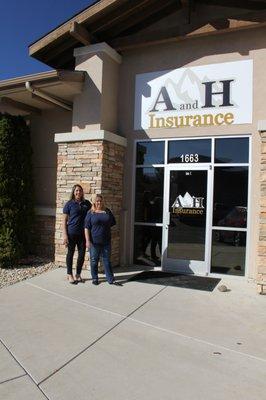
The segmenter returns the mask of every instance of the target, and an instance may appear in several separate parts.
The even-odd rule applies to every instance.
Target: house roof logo
[[[187,191],[184,196],[180,195],[177,196],[172,206],[173,210],[173,211],[177,208],[199,208],[204,209],[204,205],[203,204],[204,199],[203,197],[199,197],[191,196]]]

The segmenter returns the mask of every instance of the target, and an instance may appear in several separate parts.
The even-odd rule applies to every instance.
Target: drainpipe
[[[28,81],[26,82],[25,83],[25,88],[34,95],[43,99],[60,107],[65,109],[69,111],[72,111],[72,106],[66,103],[47,94],[40,90],[33,87],[29,81]]]

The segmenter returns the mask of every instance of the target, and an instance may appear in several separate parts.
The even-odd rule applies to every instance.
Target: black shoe
[[[120,286],[124,286],[122,284],[116,281],[111,281],[113,282],[109,282],[110,285]]]
[[[98,280],[92,280],[92,284],[94,285],[98,285],[99,284]]]
[[[85,280],[83,278],[82,279],[80,275],[76,275],[75,280],[77,283],[85,283]]]
[[[76,285],[78,282],[75,280],[69,280],[69,278],[66,279],[68,279],[68,283],[74,285]]]

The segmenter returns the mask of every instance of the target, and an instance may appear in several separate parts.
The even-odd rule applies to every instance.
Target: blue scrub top
[[[97,213],[89,211],[85,219],[85,226],[90,232],[90,237],[92,244],[104,245],[110,243],[111,239],[111,227],[115,225],[116,223],[115,219],[112,213],[108,208],[105,212]]]
[[[79,202],[78,202],[74,200],[69,200],[65,205],[63,209],[63,213],[68,215],[67,230],[68,234],[70,234],[79,235],[84,234],[84,221],[88,211],[89,211],[91,207],[91,203],[90,202],[86,200]]]

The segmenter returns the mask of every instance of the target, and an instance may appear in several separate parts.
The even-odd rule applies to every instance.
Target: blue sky
[[[91,4],[96,0],[0,0],[0,14],[1,18],[0,31],[0,80],[7,79],[15,77],[50,70],[48,66],[28,56],[28,45],[35,41],[71,17]]]

